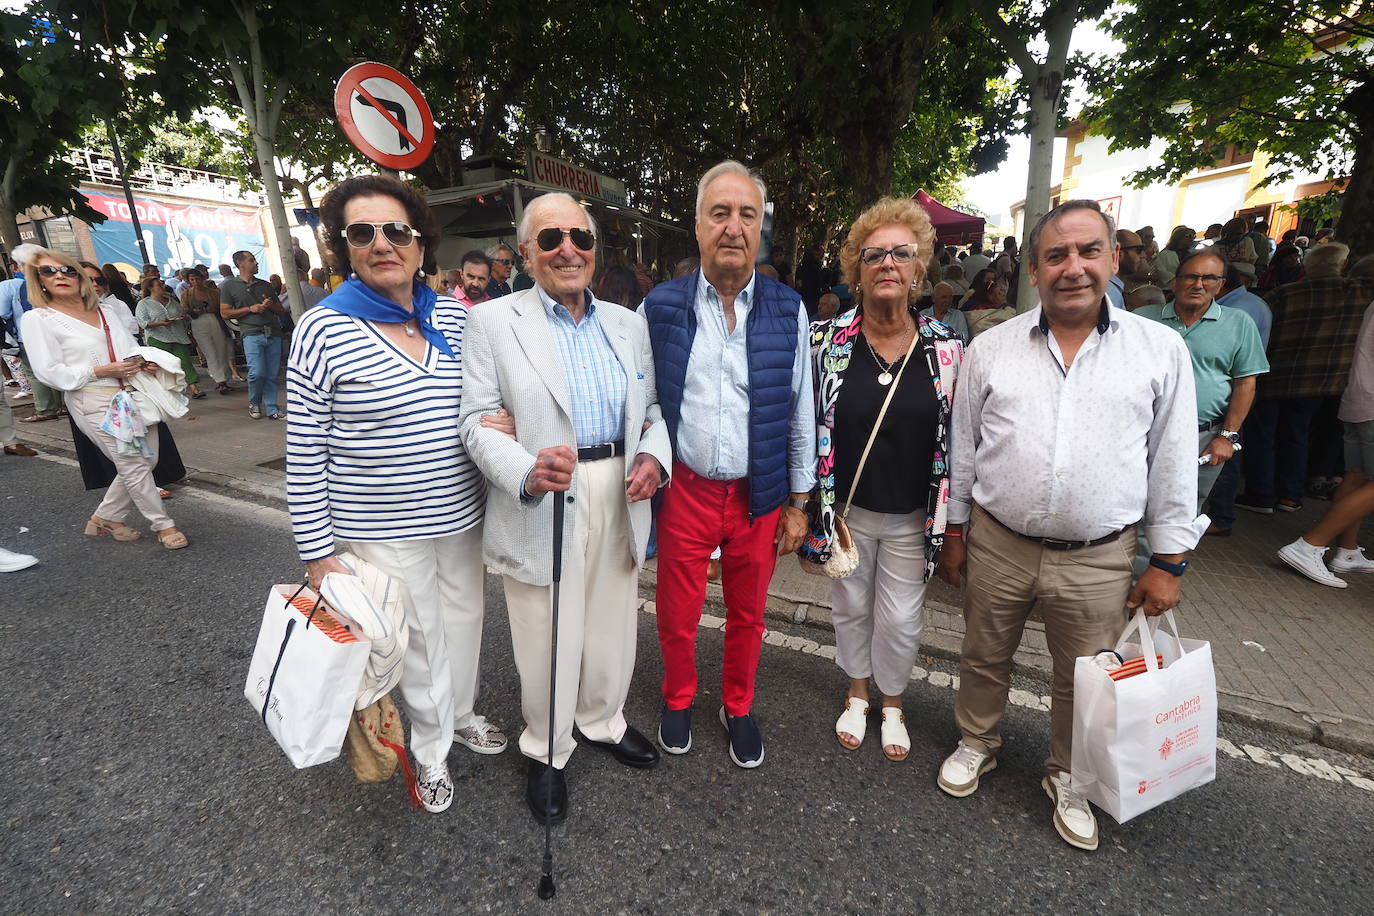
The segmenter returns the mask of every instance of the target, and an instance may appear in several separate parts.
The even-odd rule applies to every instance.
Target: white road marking
[[[1292,753],[1279,753],[1249,744],[1239,746],[1218,735],[1218,752],[1234,760],[1329,782],[1345,784],[1374,793],[1374,779],[1355,770],[1320,758],[1305,757]],[[835,658],[835,647],[804,637],[789,635],[776,630],[765,629],[763,643],[831,660]],[[925,681],[934,687],[957,691],[959,677],[914,665],[911,674],[911,681]],[[1009,704],[1044,712],[1049,712],[1051,698],[1013,687],[1009,694]],[[723,630],[725,619],[710,614],[702,614],[701,629]],[[655,614],[655,602],[641,598],[640,609],[650,615]]]

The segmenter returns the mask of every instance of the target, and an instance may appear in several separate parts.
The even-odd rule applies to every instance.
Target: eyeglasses
[[[491,258],[492,262],[501,264],[506,266],[510,266],[513,262],[511,258]],[[561,238],[560,241],[561,244]]]
[[[595,245],[595,237],[589,230],[582,228],[563,228],[551,227],[540,231],[536,236],[536,241],[540,249],[547,252],[557,249],[565,237],[570,238],[575,248],[581,251],[591,251]]]
[[[890,255],[895,264],[905,264],[916,258],[917,250],[915,245],[905,244],[890,248],[870,247],[862,248],[859,253],[859,257],[863,264],[870,266],[879,265]]]
[[[76,268],[64,265],[59,266],[43,265],[38,268],[39,274],[46,277],[62,276],[73,277],[78,276],[79,272]]]
[[[1221,282],[1225,277],[1213,274],[1207,274],[1185,273],[1187,274],[1177,274],[1176,279],[1187,285],[1197,282],[1207,284]]]
[[[391,221],[379,223],[358,222],[347,225],[340,233],[350,246],[356,248],[368,248],[374,243],[377,230],[381,230],[387,242],[396,247],[408,247],[420,233],[404,222]]]

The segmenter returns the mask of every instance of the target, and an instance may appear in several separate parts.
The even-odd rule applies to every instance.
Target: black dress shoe
[[[527,759],[527,780],[526,801],[537,822],[543,824],[547,822],[556,825],[565,821],[568,805],[567,785],[563,771],[536,760]]]
[[[620,742],[616,743],[594,741],[584,737],[588,744],[609,752],[621,764],[635,768],[646,769],[655,767],[659,762],[660,756],[656,748],[640,733],[632,727],[628,726]]]

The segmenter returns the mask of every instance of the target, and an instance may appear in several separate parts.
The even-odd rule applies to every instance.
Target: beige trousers
[[[1041,613],[1052,661],[1051,751],[1045,766],[1050,773],[1070,773],[1073,720],[1074,659],[1113,647],[1125,626],[1124,604],[1130,588],[1136,544],[1135,526],[1128,528],[1115,540],[1095,547],[1064,551],[1048,549],[1006,529],[976,505],[966,531],[968,582],[965,591],[965,630],[960,665],[960,683],[955,703],[955,718],[965,744],[988,753],[995,753],[1001,744],[999,725],[1008,698],[1013,655],[1020,642],[1025,623],[1033,608]]]
[[[117,475],[94,514],[105,521],[124,523],[135,506],[149,522],[154,532],[174,527],[174,522],[165,512],[159,489],[153,478],[158,440],[156,427],[150,428],[146,441],[154,453],[153,457],[119,455],[115,438],[99,429],[116,388],[67,391],[65,397],[67,409],[76,425],[115,465]]]
[[[574,724],[591,741],[620,742],[626,730],[623,708],[632,677],[636,650],[636,612],[638,580],[631,556],[622,459],[612,459],[577,463],[576,502],[566,507],[574,518],[570,542],[565,543],[561,576],[553,766],[562,769],[576,747],[572,734]],[[528,585],[506,575],[504,581],[515,659],[521,682],[522,711],[526,726],[518,742],[524,756],[548,761],[549,696],[552,623],[552,587]]]
[[[216,383],[224,383],[230,376],[229,360],[230,356],[229,341],[219,320],[215,315],[199,315],[192,320],[191,329],[199,351],[206,361],[208,373]]]

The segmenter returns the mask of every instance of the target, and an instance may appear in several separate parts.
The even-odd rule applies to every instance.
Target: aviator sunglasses
[[[867,247],[860,250],[859,257],[863,264],[870,266],[881,264],[890,253],[895,264],[906,264],[916,257],[916,246],[909,244],[905,244],[888,249],[877,247]]]
[[[52,277],[60,275],[70,277],[76,277],[79,272],[77,269],[64,265],[60,266],[44,265],[37,268],[40,275],[47,277]]]
[[[408,247],[420,233],[404,222],[391,221],[380,223],[356,222],[344,227],[340,234],[353,248],[367,248],[374,243],[377,230],[381,230],[387,242],[396,247]]]
[[[581,228],[563,228],[551,227],[541,230],[536,236],[536,241],[540,249],[547,252],[557,249],[561,244],[565,236],[570,238],[575,248],[581,251],[591,251],[595,244],[595,237],[589,230]]]

